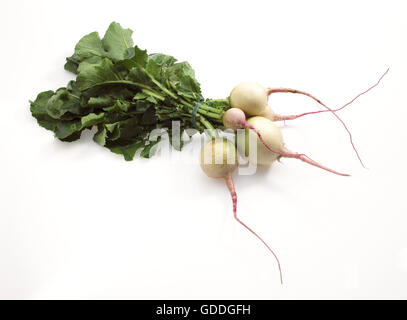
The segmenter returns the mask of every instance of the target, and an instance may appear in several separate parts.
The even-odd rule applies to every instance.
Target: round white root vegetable
[[[256,82],[241,83],[232,90],[229,99],[231,108],[225,112],[222,119],[224,126],[233,130],[246,129],[244,141],[238,139],[239,147],[248,156],[251,163],[262,165],[270,165],[276,160],[282,157],[295,158],[314,166],[339,175],[346,176],[350,175],[337,172],[316,162],[305,155],[292,152],[285,147],[280,129],[271,121],[292,120],[306,115],[324,112],[331,112],[342,124],[348,133],[352,146],[362,165],[362,161],[353,143],[352,136],[345,124],[336,113],[379,84],[382,78],[387,74],[388,69],[382,76],[377,83],[365,91],[359,94],[349,102],[340,108],[332,109],[307,92],[288,88],[264,88]],[[237,166],[236,159],[236,150],[233,145],[220,139],[210,141],[201,151],[201,167],[208,176],[216,178],[224,178],[232,197],[234,218],[261,241],[276,258],[280,273],[280,279],[282,284],[282,273],[278,258],[269,246],[251,229],[237,217],[237,197],[231,175]],[[280,93],[278,92],[299,94],[307,96],[323,106],[326,110],[303,113],[298,115],[283,115],[275,114],[267,104],[268,96],[273,93]],[[250,150],[249,135],[253,130],[256,134],[257,153],[253,154]],[[225,162],[228,152],[232,153],[235,160],[230,163]],[[222,146],[221,151],[217,151],[217,145]],[[246,121],[246,115],[254,116]],[[216,163],[216,159],[221,159],[220,163]],[[226,153],[223,149],[229,149]],[[208,163],[205,159],[211,159]]]
[[[212,178],[228,178],[237,167],[237,154],[235,146],[227,139],[221,139],[213,139],[203,146],[201,150],[201,155],[200,164],[202,169],[206,175]]]
[[[230,129],[235,130],[243,128],[246,128],[246,117],[244,113],[241,109],[233,107],[229,109],[223,114],[222,121],[225,127]]]
[[[274,121],[285,120],[283,119],[278,118],[282,116],[279,115],[274,113],[268,105],[264,108],[264,109],[262,113],[257,115],[268,119],[272,121]]]
[[[254,231],[238,218],[237,213],[237,196],[232,177],[232,173],[237,167],[237,152],[235,147],[231,142],[226,139],[216,138],[218,139],[213,139],[203,146],[201,153],[200,164],[202,169],[206,175],[212,178],[224,178],[232,198],[233,206],[233,212],[235,220],[260,240],[272,254],[275,258],[277,262],[280,275],[281,284],[283,283],[282,272],[278,257],[265,241]]]
[[[259,163],[252,159],[252,163],[256,163],[262,165],[270,164],[280,156],[274,152],[270,152],[270,150],[280,151],[284,147],[279,144],[275,147],[271,147],[268,142],[264,140],[258,130],[252,125],[246,121],[246,117],[244,113],[241,109],[235,108],[229,108],[224,114],[222,120],[225,127],[235,130],[244,128],[252,130],[259,136],[260,142],[265,145],[262,149],[256,149],[263,154],[260,158],[263,160],[267,158],[266,163]],[[245,141],[242,146],[241,144],[239,149],[249,151],[249,147],[243,148],[243,145],[249,145],[249,135],[245,135]],[[281,133],[276,126],[274,134],[269,134],[269,136],[274,136],[278,137]],[[263,127],[265,127],[264,130],[274,128],[269,126],[269,122],[265,122]],[[263,120],[259,120],[259,126],[262,121]],[[243,143],[239,140],[240,144]],[[280,137],[280,138],[282,142],[282,137]],[[266,120],[266,118],[261,118]]]
[[[263,113],[267,105],[268,96],[265,88],[259,84],[255,82],[244,82],[239,84],[231,91],[229,99],[232,108],[238,108],[244,111],[248,115],[259,115]]]
[[[270,119],[271,121],[292,120],[304,115],[304,114],[296,116],[294,115],[287,116],[275,114],[268,105],[268,97],[273,93],[291,93],[304,95],[312,99],[328,110],[325,111],[330,111],[334,113],[334,111],[325,105],[322,101],[310,94],[304,91],[288,88],[266,88],[255,82],[242,82],[235,87],[231,92],[229,97],[231,108],[238,108],[244,111],[247,115],[254,116],[261,116]],[[335,116],[340,120],[337,115]]]
[[[284,152],[284,144],[282,134],[279,128],[270,120],[259,116],[248,118],[247,123],[250,125],[259,133],[262,139],[261,141],[257,136],[257,153],[249,152],[249,140],[250,136],[248,131],[245,135],[245,139],[238,139],[244,141],[244,147],[242,145],[240,140],[239,149],[245,150],[245,155],[248,156],[249,161],[253,164],[260,165],[270,165],[276,160],[280,158]],[[271,148],[274,152],[270,152]]]
[[[304,154],[295,153],[289,150],[285,147],[280,129],[270,120],[259,116],[255,116],[247,120],[248,128],[252,129],[257,135],[257,154],[250,153],[249,135],[249,131],[246,132],[243,146],[240,141],[239,149],[244,151],[246,156],[248,156],[251,163],[259,165],[271,165],[276,160],[282,157],[291,158],[295,158],[314,166],[338,175],[345,176],[349,176],[349,174],[340,173],[322,165],[313,160]]]
[[[259,132],[255,127],[246,121],[246,117],[244,113],[241,109],[235,108],[229,108],[224,114],[222,120],[225,127],[233,130],[244,129],[248,129],[252,130],[259,136],[260,140],[268,150],[271,150],[270,147],[265,140],[261,138],[261,134]],[[276,155],[267,151],[268,157],[273,157]],[[245,136],[246,144],[248,144],[248,136],[249,135]],[[266,128],[268,124],[267,121]],[[245,149],[248,150],[248,148]]]
[[[258,116],[253,117],[246,121],[246,117],[243,111],[237,108],[230,108],[223,116],[222,120],[225,127],[235,130],[244,128],[254,131],[257,135],[257,153],[250,152],[249,145],[249,133],[246,132],[244,139],[238,139],[239,149],[245,153],[251,163],[257,165],[271,165],[276,160],[282,157],[295,158],[317,167],[342,176],[348,176],[348,174],[340,173],[321,165],[303,154],[294,153],[285,148],[281,132],[279,128],[270,120],[266,118]]]
[[[362,166],[365,167],[353,141],[352,135],[344,122],[335,112],[341,110],[362,95],[368,92],[379,84],[383,77],[388,73],[389,69],[380,77],[377,83],[358,95],[349,102],[340,108],[332,109],[327,106],[319,99],[307,92],[300,90],[289,88],[265,88],[255,82],[243,82],[236,86],[232,91],[229,98],[232,108],[238,108],[244,111],[247,115],[256,116],[261,116],[272,121],[278,121],[293,120],[306,115],[324,112],[331,112],[341,123],[347,132],[348,133],[351,145]],[[290,93],[303,95],[312,99],[325,108],[327,110],[323,110],[303,113],[298,115],[285,115],[275,114],[267,104],[268,96],[274,93]]]

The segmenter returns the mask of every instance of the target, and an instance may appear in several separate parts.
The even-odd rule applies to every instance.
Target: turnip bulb
[[[258,115],[263,113],[267,105],[268,96],[265,88],[259,84],[255,82],[244,82],[239,84],[231,91],[229,99],[232,108],[238,108],[245,112],[248,115]]]
[[[224,178],[232,198],[234,219],[261,241],[272,254],[275,258],[277,262],[280,276],[280,282],[283,283],[282,273],[280,263],[275,253],[269,246],[257,233],[238,218],[237,213],[237,196],[232,177],[232,173],[237,167],[237,152],[235,147],[231,142],[226,139],[214,138],[202,147],[200,161],[202,169],[206,175],[212,178]]]
[[[295,158],[311,165],[338,175],[345,176],[349,176],[349,174],[341,173],[322,165],[303,154],[293,152],[286,148],[283,139],[280,129],[270,120],[260,116],[256,116],[248,119],[247,121],[248,127],[254,131],[257,135],[257,152],[250,152],[249,134],[252,131],[246,130],[244,139],[237,139],[239,150],[246,155],[250,163],[257,165],[271,165],[276,160],[282,157],[291,158]]]
[[[206,175],[212,178],[228,178],[237,167],[237,154],[235,146],[227,139],[223,139],[217,138],[209,141],[201,150],[201,159],[200,164],[202,169]]]
[[[245,154],[250,162],[251,163],[257,165],[271,165],[276,160],[282,156],[274,151],[284,153],[284,144],[281,131],[278,126],[268,119],[258,116],[248,118],[247,123],[255,128],[262,138],[262,142],[258,136],[256,140],[257,146],[257,152],[250,152],[250,145],[249,141],[250,137],[250,131],[246,129],[244,139],[237,139],[239,150],[244,150]],[[270,152],[270,148],[275,152]],[[264,145],[265,143],[269,148]]]

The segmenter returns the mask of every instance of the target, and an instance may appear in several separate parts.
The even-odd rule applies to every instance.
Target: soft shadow
[[[271,166],[258,166],[255,174],[251,175],[235,175],[234,178],[237,181],[239,181],[239,189],[242,190],[254,188],[266,188],[275,192],[281,192],[282,190],[276,182],[279,179],[273,179],[269,177],[272,175],[277,178],[281,169],[274,165]]]

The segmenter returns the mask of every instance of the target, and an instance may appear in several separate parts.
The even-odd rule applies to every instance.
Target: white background
[[[407,298],[406,140],[407,8],[405,1],[172,1],[12,1],[0,3],[1,57],[0,98],[0,298],[80,298],[173,298],[312,299]],[[331,114],[309,116],[289,123],[282,128],[287,146],[338,170],[353,174],[348,178],[336,176],[289,158],[251,176],[235,176],[239,216],[262,236],[278,254],[282,264],[285,282],[281,287],[275,261],[262,244],[233,220],[230,196],[223,182],[206,178],[197,164],[171,163],[165,156],[128,162],[94,143],[88,130],[77,143],[64,143],[56,140],[50,132],[38,126],[29,111],[29,103],[39,92],[64,86],[73,76],[63,69],[64,58],[72,53],[75,44],[85,34],[98,30],[102,36],[112,20],[134,30],[134,43],[153,52],[164,52],[191,63],[206,97],[219,98],[227,96],[232,88],[241,81],[254,80],[266,86],[286,86],[310,91],[333,107],[341,105],[374,83],[389,66],[391,70],[379,86],[340,113],[352,132],[356,145],[369,170],[360,166],[342,126]],[[288,94],[274,94],[269,102],[274,111],[286,114],[317,110],[318,106],[307,98]],[[186,149],[180,154],[183,163],[199,157]]]

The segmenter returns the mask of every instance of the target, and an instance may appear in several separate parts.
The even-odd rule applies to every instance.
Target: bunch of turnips
[[[36,118],[39,125],[54,132],[55,137],[62,141],[71,142],[80,138],[82,132],[87,129],[97,128],[93,138],[95,142],[115,153],[122,155],[128,161],[132,160],[136,154],[148,158],[155,154],[157,144],[161,138],[151,140],[150,133],[159,128],[171,137],[172,123],[177,120],[180,132],[191,134],[189,128],[194,128],[200,133],[205,132],[210,138],[201,151],[201,168],[209,177],[225,179],[233,200],[233,210],[235,219],[257,237],[270,250],[277,260],[282,283],[281,267],[277,257],[268,245],[251,229],[236,216],[237,196],[233,185],[232,174],[238,165],[238,153],[247,158],[252,165],[270,165],[281,157],[294,158],[338,175],[348,176],[319,164],[305,155],[291,151],[285,146],[280,129],[274,122],[294,119],[310,114],[330,112],[341,122],[347,131],[356,154],[360,158],[353,144],[351,134],[336,112],[340,110],[377,85],[386,73],[381,77],[377,83],[340,108],[332,109],[307,92],[286,88],[265,88],[254,82],[245,82],[236,86],[227,98],[219,99],[204,98],[193,69],[187,62],[178,62],[174,57],[159,53],[148,54],[133,43],[131,30],[122,28],[118,23],[112,22],[102,39],[96,31],[86,35],[76,44],[73,55],[66,58],[65,69],[75,74],[76,78],[68,83],[66,87],[42,92],[30,104],[31,114]],[[273,112],[268,105],[268,99],[271,94],[283,92],[306,95],[315,101],[325,109],[298,115],[280,115]],[[219,137],[217,130],[227,129],[243,131],[243,138],[232,141]],[[185,140],[170,139],[171,145],[178,150],[182,150]],[[254,150],[251,143],[253,134],[255,139]]]

